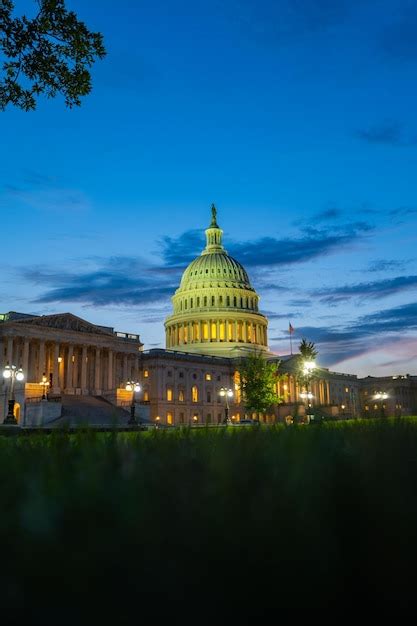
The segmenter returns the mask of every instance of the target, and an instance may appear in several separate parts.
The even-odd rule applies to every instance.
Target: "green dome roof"
[[[236,260],[229,255],[222,245],[222,239],[223,231],[217,224],[215,208],[212,206],[213,215],[212,221],[210,227],[205,231],[207,242],[206,248],[202,251],[201,255],[191,262],[184,272],[181,281],[177,294],[184,290],[203,287],[207,286],[212,287],[231,287],[253,291],[248,275],[242,265]]]
[[[191,289],[194,287],[198,287],[207,282],[215,283],[217,284],[212,286],[226,286],[235,287],[243,289],[252,290],[248,276],[242,265],[234,259],[225,250],[222,252],[214,252],[210,254],[203,253],[193,261],[187,268],[184,273],[180,284],[179,291],[186,289]]]

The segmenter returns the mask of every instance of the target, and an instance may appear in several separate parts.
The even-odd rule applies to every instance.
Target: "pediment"
[[[103,327],[97,326],[70,313],[66,313],[60,314],[38,316],[28,319],[17,320],[17,323],[28,324],[36,326],[71,331],[93,334],[108,335],[113,335],[113,331],[109,328],[108,330]]]

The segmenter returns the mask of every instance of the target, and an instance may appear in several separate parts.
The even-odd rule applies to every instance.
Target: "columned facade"
[[[116,333],[111,329],[104,329],[84,321],[70,314],[43,316],[20,320],[11,320],[0,324],[0,367],[3,369],[7,362],[23,368],[26,384],[41,384],[43,373],[48,378],[50,394],[59,394],[100,395],[114,390],[129,379],[136,378],[139,372],[138,355],[144,349],[138,335]]]

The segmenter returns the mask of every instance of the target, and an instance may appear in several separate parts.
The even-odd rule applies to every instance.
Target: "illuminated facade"
[[[217,224],[216,210],[213,204],[211,225],[206,230],[206,246],[202,253],[184,271],[180,285],[172,298],[173,312],[165,321],[166,349],[186,352],[231,357],[242,355],[250,351],[268,351],[267,327],[268,323],[266,317],[259,312],[259,296],[251,285],[247,273],[241,264],[230,256],[222,245],[223,230]]]

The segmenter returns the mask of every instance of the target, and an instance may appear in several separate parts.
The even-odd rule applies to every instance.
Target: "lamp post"
[[[309,409],[311,406],[311,402],[314,396],[313,396],[312,392],[308,391],[305,391],[300,393],[300,397],[305,401],[305,412],[308,422],[310,419]]]
[[[8,414],[4,420],[4,424],[8,424],[17,425],[17,421],[14,415],[15,396],[14,391],[15,381],[21,382],[24,378],[24,374],[22,368],[18,368],[14,365],[9,366],[9,364],[7,364],[3,372],[3,378],[6,380],[10,380],[9,394],[8,409]]]
[[[316,368],[316,364],[314,360],[308,360],[308,359],[303,362],[303,373],[305,381],[305,385],[306,389],[305,392],[300,394],[300,398],[301,397],[305,398],[306,402],[306,412],[311,408],[312,404],[313,395],[309,388],[311,378],[313,374],[313,370]],[[308,417],[308,422],[310,419],[308,411],[307,415]]]
[[[128,421],[128,425],[137,425],[138,423],[135,416],[135,396],[136,392],[141,392],[141,387],[139,382],[133,381],[128,381],[125,387],[127,391],[132,391],[132,398],[130,410],[130,417]]]
[[[376,393],[374,397],[375,400],[379,400],[380,402],[380,417],[384,417],[384,408],[383,401],[387,399],[388,398],[388,394],[385,392],[379,391],[381,392]]]
[[[220,396],[225,398],[225,416],[224,423],[227,425],[229,422],[229,398],[233,398],[233,390],[229,388],[222,387],[219,392]]]
[[[47,391],[49,384],[50,384],[48,380],[45,371],[42,376],[42,380],[40,383],[43,387],[42,401],[43,400],[47,400]]]

